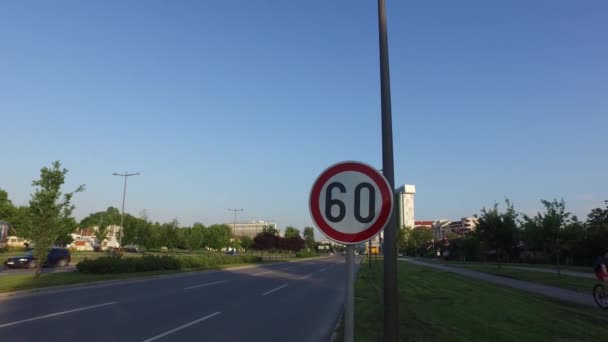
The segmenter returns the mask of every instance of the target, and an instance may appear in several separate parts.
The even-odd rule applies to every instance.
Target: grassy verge
[[[608,317],[596,308],[584,307],[552,300],[513,289],[505,288],[458,275],[414,265],[404,262],[398,262],[399,289],[400,341],[597,341],[606,339],[606,328]],[[375,262],[372,268],[360,267],[355,292],[356,314],[355,341],[381,341],[383,328],[382,279],[382,265]]]
[[[554,286],[566,289],[582,292],[587,292],[591,293],[593,286],[598,282],[593,279],[564,275],[558,276],[557,274],[531,271],[511,268],[507,267],[499,267],[495,265],[457,265],[460,267],[495,275],[547,285]]]
[[[169,274],[208,270],[215,269],[221,269],[241,266],[252,265],[251,263],[242,263],[240,264],[234,264],[220,265],[209,267],[202,269],[180,270],[171,270],[144,272],[113,274],[85,274],[77,272],[70,272],[52,273],[42,274],[37,280],[32,274],[8,275],[0,276],[0,293],[22,290],[76,284],[82,284],[100,281],[137,278]]]
[[[0,277],[0,293],[22,290],[76,284],[82,284],[100,281],[137,278],[168,274],[181,273],[214,269],[221,269],[251,265],[255,263],[239,263],[237,264],[218,265],[201,269],[162,271],[140,272],[133,273],[111,274],[84,274],[76,272],[47,273],[42,275],[37,279],[30,274],[10,275],[4,275]],[[291,262],[307,259],[309,258],[284,258],[269,261],[265,260],[259,264],[283,262]]]

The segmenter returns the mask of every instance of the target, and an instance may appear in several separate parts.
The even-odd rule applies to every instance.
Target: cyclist
[[[604,282],[604,286],[608,289],[608,250],[606,250],[603,255],[598,257],[594,265],[594,271],[598,279]]]

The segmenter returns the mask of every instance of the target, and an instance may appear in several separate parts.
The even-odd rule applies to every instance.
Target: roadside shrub
[[[300,251],[296,253],[296,258],[300,258],[313,257],[320,256],[320,254],[313,251],[303,250]]]
[[[221,265],[243,263],[255,263],[263,261],[260,256],[225,256],[221,255],[201,256],[162,256],[148,255],[140,257],[123,257],[119,255],[117,256],[105,256],[94,259],[85,259],[77,264],[77,269],[82,273],[106,274],[111,273],[127,273],[166,270],[176,270],[189,269],[189,270],[213,268]]]

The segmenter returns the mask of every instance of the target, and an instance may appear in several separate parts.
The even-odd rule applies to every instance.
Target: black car
[[[69,250],[64,248],[51,248],[48,253],[46,262],[43,265],[43,267],[48,267],[57,266],[61,267],[66,266],[70,263],[71,259],[71,254]],[[13,257],[9,258],[4,264],[7,268],[36,268],[38,260],[33,256],[33,251],[29,250],[23,256]]]

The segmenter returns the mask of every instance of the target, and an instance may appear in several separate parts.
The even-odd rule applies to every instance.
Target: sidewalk
[[[465,268],[454,267],[412,260],[408,258],[400,258],[399,261],[406,261],[416,265],[432,268],[462,275],[468,277],[486,281],[498,285],[510,287],[560,300],[582,305],[591,306],[596,306],[593,297],[589,294],[563,289],[551,286],[544,285],[492,275],[480,272],[469,270]]]

